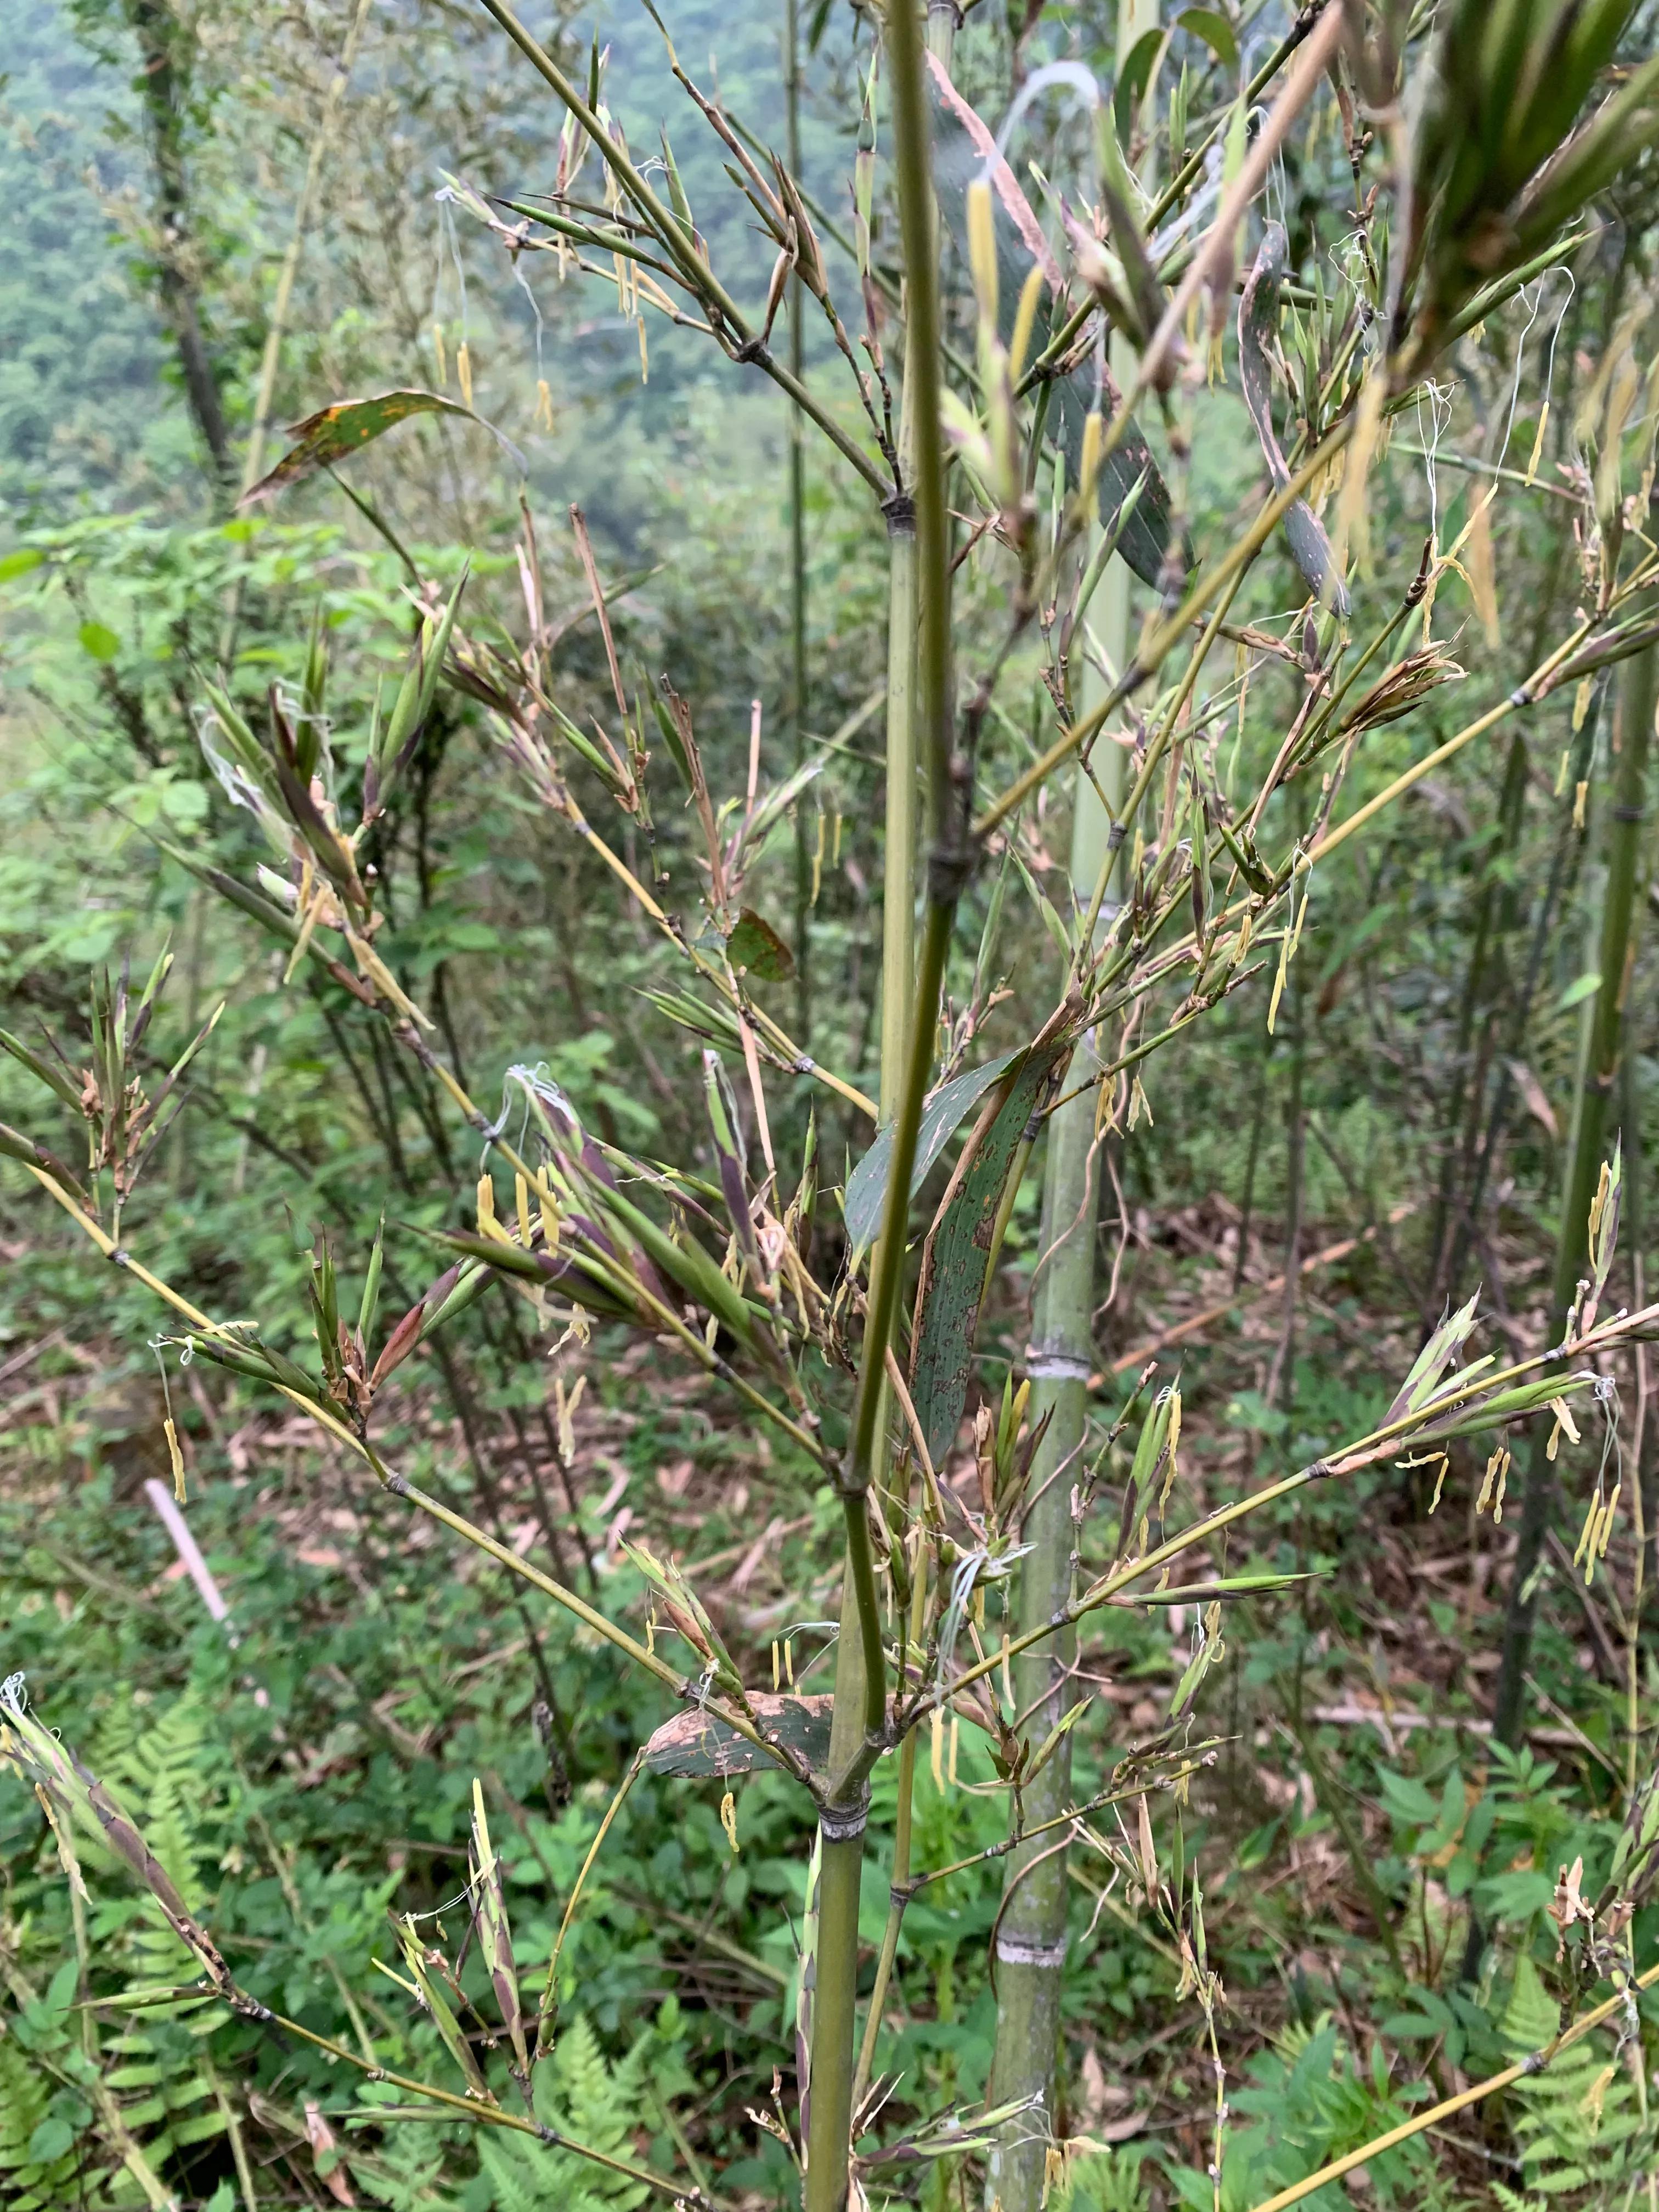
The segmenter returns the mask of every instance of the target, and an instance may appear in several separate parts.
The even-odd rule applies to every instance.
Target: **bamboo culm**
[[[1552,1303],[1552,1340],[1565,1322],[1588,1254],[1588,1217],[1606,1152],[1609,1110],[1617,1088],[1624,1035],[1626,994],[1635,947],[1640,850],[1656,704],[1659,702],[1659,648],[1650,648],[1626,661],[1620,675],[1614,727],[1613,800],[1607,837],[1607,866],[1600,929],[1600,979],[1580,1063],[1573,1137],[1564,1189]],[[1541,1434],[1535,1438],[1511,1576],[1494,1717],[1496,1739],[1513,1747],[1522,1730],[1536,1601],[1536,1572],[1549,1522],[1555,1475]]]
[[[807,611],[805,529],[805,422],[798,407],[788,407],[792,651],[790,705],[794,769],[798,774],[805,765],[807,696]],[[796,968],[796,1031],[803,1051],[811,1051],[811,921],[812,869],[807,809],[803,799],[795,809],[794,955]],[[787,162],[792,176],[802,174],[799,130],[800,56],[797,0],[786,0],[785,27]],[[789,355],[791,372],[798,386],[804,384],[805,294],[798,270],[791,281],[789,301]]]
[[[1020,1570],[1018,1626],[1020,1633],[1036,1631],[1064,1609],[1071,1595],[1075,1534],[1071,1503],[1087,1420],[1096,1248],[1103,1161],[1096,1128],[1097,1090],[1082,1086],[1097,1060],[1091,1035],[1081,1046],[1066,1079],[1073,1094],[1049,1116],[1040,1248],[1044,1258],[1025,1370],[1031,1384],[1029,1421],[1048,1424],[1033,1459],[1021,1540],[1029,1549]],[[988,2158],[987,2201],[1007,2212],[1036,2212],[1044,2191],[1048,2147],[1054,2120],[1068,1899],[1066,1852],[1046,1835],[1018,1844],[1010,1855],[997,1945],[997,2033],[988,2103],[1037,2096],[1042,2104],[1010,2121]],[[1076,1632],[1070,1628],[1028,1650],[1012,1669],[1016,1705],[1029,1718],[1023,1734],[1034,1749],[1045,1740],[1072,1703]],[[1085,772],[1076,777],[1071,866],[1074,892],[1086,900],[1106,855],[1109,819]],[[1063,1740],[1020,1800],[1022,1826],[1029,1832],[1055,1818],[1073,1802],[1070,1736]],[[1102,767],[1121,770],[1121,754],[1112,745],[1097,752]]]
[[[828,1800],[820,1815],[819,1931],[811,2027],[811,2086],[805,2212],[842,2212],[848,2201],[858,1956],[858,1915],[869,1772],[881,1751],[886,1706],[881,1625],[868,1526],[868,1496],[884,1422],[886,1363],[903,1274],[909,1189],[956,908],[970,858],[952,778],[953,720],[949,689],[950,629],[949,555],[940,411],[941,330],[921,23],[909,4],[890,10],[887,41],[896,173],[906,282],[908,427],[914,441],[916,592],[919,604],[915,726],[927,774],[930,836],[926,919],[896,1109],[884,1218],[872,1265],[851,1443],[840,1481],[847,1527],[842,1634],[838,1645]]]
[[[1073,1485],[1086,1431],[1100,1195],[1104,1164],[1097,1129],[1097,1091],[1080,1084],[1099,1065],[1093,1031],[1088,1035],[1066,1082],[1073,1095],[1049,1117],[1040,1245],[1043,1255],[1027,1360],[1031,1425],[1049,1424],[1032,1462],[1021,1540],[1029,1548],[1019,1574],[1018,1630],[1029,1633],[1063,1612],[1072,1595],[1076,1534],[1072,1511]],[[1004,2128],[988,2160],[986,2202],[1007,2212],[1038,2212],[1047,2193],[1048,2151],[1056,2118],[1068,1897],[1067,1852],[1046,1836],[1018,1844],[1010,1854],[997,1944],[998,2023],[988,2098],[994,2104],[1031,2096],[1042,2102]],[[1074,904],[1085,910],[1103,878],[1109,894],[1112,846],[1107,805],[1121,812],[1126,784],[1124,752],[1109,738],[1074,775],[1071,872]],[[1029,1716],[1024,1737],[1035,1750],[1073,1702],[1074,1630],[1029,1650],[1013,1669],[1018,1711]],[[1084,659],[1078,700],[1085,714],[1102,708],[1130,657],[1129,568],[1117,556],[1101,580],[1100,629],[1108,672]],[[1018,1804],[1024,1830],[1036,1830],[1072,1802],[1072,1736],[1066,1735]],[[1120,0],[1116,50],[1125,56],[1158,21],[1158,0]],[[1129,388],[1138,364],[1126,336],[1115,335],[1112,367],[1121,388]],[[1103,902],[1094,921],[1097,942],[1115,919],[1110,903]]]

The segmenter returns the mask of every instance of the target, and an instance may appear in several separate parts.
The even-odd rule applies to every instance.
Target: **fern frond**
[[[1631,2080],[1600,2042],[1589,2038],[1559,2052],[1545,2069],[1515,2084],[1513,2132],[1522,2166],[1522,2194],[1498,2192],[1509,2212],[1534,2212],[1534,2207],[1600,2204],[1649,2165],[1659,2146],[1659,2113],[1643,2114]],[[1531,1960],[1521,1954],[1500,2030],[1515,2057],[1546,2047],[1558,2029],[1558,2014]]]
[[[51,2212],[76,2200],[77,2158],[72,2147],[52,2142],[62,2130],[50,2112],[52,2081],[32,2064],[13,2039],[0,2038],[0,2199],[14,2212]]]

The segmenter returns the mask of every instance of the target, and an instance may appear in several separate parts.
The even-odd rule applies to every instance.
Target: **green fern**
[[[453,2212],[456,2200],[443,2185],[434,2154],[432,2124],[423,2122],[404,2129],[392,2124],[384,2129],[379,2148],[370,2154],[353,2142],[349,2155],[350,2178],[365,2196],[390,2212]]]
[[[1144,2145],[1128,2144],[1077,2156],[1073,2164],[1069,2186],[1063,2191],[1051,2191],[1048,2201],[1052,2212],[1147,2212],[1152,2201],[1143,2168],[1149,2154]]]
[[[0,2198],[11,2212],[52,2212],[79,2197],[75,2179],[77,2162],[72,2147],[57,2141],[63,2132],[50,2111],[52,2086],[48,2076],[33,2064],[11,2036],[0,2034]]]
[[[545,2122],[588,2146],[618,2157],[634,2157],[633,2133],[647,2092],[647,2038],[641,2038],[617,2065],[611,2066],[587,2019],[575,2014],[565,2024],[551,2062],[550,2093],[538,2095],[538,2106]],[[564,2212],[629,2212],[647,2197],[647,2187],[574,2155],[514,2135],[480,2133],[480,2162],[492,2185],[495,2212],[542,2212],[555,2203]]]
[[[1545,2070],[1515,2084],[1513,2129],[1522,2166],[1522,2187],[1519,2191],[1496,2184],[1493,2195],[1506,2212],[1541,2212],[1577,2204],[1617,2207],[1652,2160],[1659,2136],[1652,2119],[1642,2113],[1629,2074],[1612,2060],[1603,2045],[1589,2037],[1561,2051]],[[1501,2027],[1504,2041],[1516,2057],[1545,2046],[1559,2029],[1559,2014],[1529,1956],[1521,1955]]]
[[[155,1856],[193,1912],[209,1911],[211,1901],[201,1871],[217,1854],[213,1784],[205,1770],[212,1753],[208,1717],[197,1699],[185,1696],[150,1715],[125,1703],[100,1733],[97,1756],[106,1785],[132,1812]],[[105,2042],[107,2085],[121,2101],[123,2118],[155,2166],[225,2130],[225,2120],[198,2053],[199,2042],[229,2017],[224,2006],[192,2001],[148,2008],[141,2017],[126,2021]],[[198,1966],[152,1898],[144,1897],[119,1937],[122,1966],[135,1986],[195,1979]]]

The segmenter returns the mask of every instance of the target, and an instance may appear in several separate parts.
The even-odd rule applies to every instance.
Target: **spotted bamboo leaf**
[[[239,504],[245,508],[273,497],[315,472],[349,456],[398,423],[417,414],[441,412],[479,421],[471,409],[440,395],[417,389],[399,389],[361,400],[339,402],[321,410],[289,427],[297,441],[270,471],[243,495]]]

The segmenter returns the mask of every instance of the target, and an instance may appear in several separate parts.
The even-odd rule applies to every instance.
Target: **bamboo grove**
[[[809,1864],[793,2047],[772,2053],[785,2086],[757,2122],[785,2146],[806,2212],[908,2201],[935,2171],[1001,2212],[1036,2212],[1066,2172],[1055,2119],[1068,1941],[1068,1852],[1085,1837],[1141,1922],[1180,1960],[1181,1999],[1215,2085],[1202,2117],[1222,2212],[1231,2115],[1223,2052],[1226,1996],[1181,1836],[1223,1739],[1200,1718],[1243,1605],[1254,1620],[1303,1602],[1304,1576],[1231,1567],[1229,1549],[1303,1495],[1404,1462],[1443,1486],[1455,1443],[1485,1460],[1486,1500],[1521,1491],[1493,1727],[1520,1741],[1537,1573],[1558,1519],[1581,1530],[1577,1563],[1642,1511],[1621,1469],[1620,1425],[1658,1308],[1614,1289],[1628,1164],[1615,1133],[1658,696],[1659,552],[1649,529],[1658,434],[1652,307],[1626,212],[1632,270],[1583,381],[1573,425],[1573,607],[1492,684],[1464,670],[1456,631],[1472,617],[1491,633],[1494,504],[1530,491],[1546,466],[1483,464],[1465,521],[1393,563],[1373,526],[1373,489],[1460,349],[1516,329],[1553,271],[1587,269],[1659,139],[1651,23],[1624,0],[1313,3],[1245,45],[1231,15],[1124,0],[1113,77],[1059,60],[1029,73],[1012,105],[975,106],[950,3],[859,11],[857,148],[834,204],[659,29],[684,106],[675,131],[711,134],[751,242],[693,204],[667,131],[642,159],[619,118],[629,105],[599,46],[547,43],[501,0],[494,65],[552,107],[559,171],[509,198],[447,177],[447,209],[507,264],[612,295],[642,350],[654,318],[723,356],[720,372],[791,410],[791,471],[839,470],[885,552],[879,1080],[833,1065],[816,1008],[809,803],[829,755],[805,733],[805,614],[795,611],[793,756],[764,775],[757,723],[745,782],[722,790],[694,699],[618,644],[620,600],[573,507],[568,556],[603,645],[605,711],[574,710],[550,608],[549,524],[522,503],[514,599],[477,574],[447,591],[357,498],[406,567],[416,631],[400,684],[346,732],[331,708],[330,638],[320,620],[264,696],[234,659],[240,599],[223,607],[224,662],[191,669],[189,709],[216,805],[244,833],[246,866],[153,833],[226,925],[274,947],[286,990],[325,982],[349,1020],[428,1080],[480,1150],[466,1217],[424,1232],[433,1279],[394,1314],[381,1242],[351,1252],[319,1242],[307,1266],[313,1357],[215,1310],[213,1290],[167,1279],[146,1255],[144,1170],[216,1016],[161,1073],[143,1048],[169,981],[125,969],[94,987],[89,1052],[72,1037],[0,1037],[38,1085],[39,1115],[0,1131],[8,1170],[155,1300],[162,1363],[223,1370],[287,1403],[379,1486],[382,1510],[472,1547],[538,1618],[563,1617],[656,1686],[662,1722],[628,1766],[588,1864],[638,1776],[714,1792],[769,1767],[792,1784]],[[1385,1411],[1339,1445],[1195,1516],[1186,1513],[1180,1381],[1149,1360],[1126,1399],[1103,1390],[1092,1317],[1103,1194],[1151,1110],[1159,1054],[1247,1001],[1269,1035],[1300,1018],[1310,911],[1450,763],[1571,712],[1556,797],[1580,830],[1594,745],[1610,748],[1610,827],[1547,1344],[1507,1352],[1490,1336],[1449,1185],[1432,1227],[1435,1308]],[[616,1617],[403,1472],[382,1431],[382,1395],[484,1297],[511,1301],[538,1356],[633,1339],[725,1401],[803,1491],[838,1502],[843,1561],[831,1692],[798,1691],[733,1653],[695,1571],[641,1542],[628,1552],[648,1602],[642,1618]],[[374,865],[378,826],[436,713],[465,714],[483,734],[485,773],[541,832],[546,867],[582,854],[673,970],[649,1018],[696,1041],[699,1148],[675,1161],[635,1150],[507,1039],[500,1103],[472,1095],[387,914]],[[478,1786],[465,1911],[489,1995],[469,1996],[461,1962],[407,1917],[388,1971],[434,2026],[453,2070],[443,2080],[323,2038],[341,2066],[480,2130],[553,2143],[629,2186],[687,2206],[726,2202],[718,2176],[666,2171],[583,2143],[545,2116],[536,2079],[562,2035],[559,1947],[515,1950],[507,1893]],[[955,1869],[917,1857],[912,1797],[918,1765],[964,1729],[984,1743],[1007,1815],[993,1943],[996,2054],[984,2100],[895,2127],[884,2010],[900,1977],[907,1911]],[[36,1792],[72,1888],[77,1852],[110,1852],[150,1893],[197,1969],[97,2002],[112,2008],[194,2005],[282,2039],[319,2039],[251,1989],[132,1820],[72,1748],[76,1714],[31,1704],[15,1674],[0,1693],[0,1752]],[[1652,1778],[1631,1776],[1620,1855],[1572,1934],[1573,2002],[1536,2051],[1344,2155],[1256,2211],[1277,2212],[1575,2050],[1602,2021],[1636,2019],[1636,1928],[1659,1847]],[[1179,1607],[1194,1626],[1189,1660],[1157,1726],[1108,1742],[1105,1785],[1074,1789],[1073,1752],[1109,1725],[1083,1659],[1111,1649],[1115,1617]],[[263,384],[243,507],[263,512],[416,414],[473,417],[471,392],[395,391],[315,412],[263,476],[259,445],[271,404]],[[979,1331],[1023,1184],[1041,1185],[1029,1342],[1000,1388],[988,1380]],[[1285,149],[1328,141],[1352,201],[1339,282],[1330,259],[1298,264],[1283,215]],[[1460,690],[1450,734],[1379,785],[1367,738]],[[1030,896],[1044,927],[1018,990],[1018,1038],[988,1054],[1005,1028],[1006,902]],[[1200,524],[1203,472],[1246,440],[1248,491],[1225,533]],[[1564,1498],[1558,1449],[1606,1437],[1589,1493]],[[1044,175],[1019,152],[1027,111],[1049,116],[1064,172]],[[1036,671],[1045,719],[1029,735],[1005,708],[1011,672]],[[1291,580],[1284,613],[1236,619],[1265,562]],[[859,1925],[867,1863],[890,1905],[872,1970]],[[851,1173],[820,1139],[820,1116],[860,1131]],[[1059,835],[1066,859],[1038,882],[1036,841]],[[890,1834],[872,1823],[872,1790],[891,1789]]]

